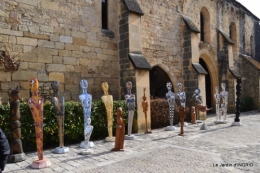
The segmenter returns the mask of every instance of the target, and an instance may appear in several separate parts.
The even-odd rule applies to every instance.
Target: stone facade
[[[3,67],[1,66],[0,78],[1,80],[1,97],[4,102],[8,101],[7,91],[11,86],[20,85],[21,95],[26,100],[29,96],[29,89],[26,81],[32,77],[37,77],[40,83],[49,83],[53,80],[60,81],[60,94],[65,96],[65,100],[78,100],[78,95],[81,93],[79,83],[81,79],[87,79],[89,84],[88,92],[92,94],[95,99],[100,98],[103,94],[101,87],[102,82],[107,81],[110,87],[109,92],[113,95],[115,99],[119,98],[118,88],[119,84],[118,51],[118,22],[110,22],[109,27],[113,34],[107,34],[101,30],[101,3],[98,3],[93,0],[67,0],[63,1],[57,0],[4,0],[0,2],[0,51],[5,52],[5,44],[11,55],[19,54],[17,59],[21,60],[19,70],[11,74],[3,71]],[[117,17],[117,3],[109,3],[109,21]]]
[[[229,95],[229,111],[233,113],[235,105],[235,81],[238,76],[234,75],[234,71],[243,76],[244,69],[240,54],[246,55],[259,60],[260,51],[259,28],[259,19],[239,3],[234,0],[121,0],[107,1],[106,13],[107,23],[106,28],[102,28],[102,1],[90,0],[2,0],[0,4],[0,53],[8,51],[12,55],[19,55],[15,60],[20,60],[19,70],[12,73],[4,71],[4,67],[0,66],[0,92],[3,102],[7,102],[8,98],[7,92],[11,86],[19,85],[21,89],[21,96],[26,99],[30,96],[27,80],[32,77],[37,77],[42,84],[47,84],[54,80],[60,81],[60,94],[65,96],[65,100],[77,100],[80,93],[79,83],[81,79],[87,79],[89,83],[88,92],[93,95],[93,99],[99,99],[103,94],[101,87],[102,82],[109,82],[109,93],[113,95],[115,99],[123,99],[126,92],[125,83],[130,80],[133,84],[132,93],[137,94],[138,123],[139,131],[143,130],[143,113],[140,105],[143,87],[147,87],[147,93],[156,93],[150,89],[151,71],[155,73],[158,68],[168,76],[156,76],[162,78],[164,82],[172,82],[174,92],[178,91],[176,83],[182,82],[187,96],[187,107],[193,104],[191,98],[194,90],[200,87],[204,104],[209,104],[209,107],[214,107],[215,103],[214,97],[215,87],[225,81]],[[129,53],[137,53],[143,56],[153,68],[152,70],[136,68],[130,59]],[[207,73],[200,73],[193,65],[198,64]],[[163,93],[165,88],[161,88],[159,92]],[[166,83],[159,85],[165,87]]]

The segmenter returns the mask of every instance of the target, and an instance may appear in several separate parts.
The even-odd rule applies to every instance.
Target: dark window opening
[[[230,26],[229,29],[229,36],[232,40],[232,26]]]
[[[168,91],[166,84],[171,81],[167,74],[161,68],[157,66],[156,66],[151,69],[149,73],[150,83],[150,92],[151,98],[155,99],[156,98],[166,98],[166,94]],[[174,93],[174,89],[172,86],[172,90]]]
[[[204,18],[202,13],[200,13],[200,27],[201,35],[200,40],[203,41],[204,41]]]
[[[209,70],[205,62],[202,58],[199,58],[199,64],[205,69],[208,74],[206,75],[205,76],[205,83],[206,87],[205,85],[206,91],[206,103],[204,103],[202,104],[207,105],[208,108],[211,108],[212,106],[212,101],[211,103],[212,98],[211,85],[211,78],[209,74]],[[212,111],[207,112],[210,113],[212,113]]]
[[[108,0],[102,0],[102,29],[108,29],[108,25],[107,10],[108,9],[107,6],[108,6],[107,3]]]

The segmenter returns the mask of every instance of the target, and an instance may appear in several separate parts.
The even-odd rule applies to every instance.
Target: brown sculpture
[[[120,106],[117,110],[117,123],[116,130],[115,147],[110,151],[124,151],[124,142],[125,126],[124,121],[122,115],[122,109]]]
[[[43,158],[43,107],[44,99],[38,96],[38,90],[39,84],[37,79],[36,78],[32,78],[28,80],[29,84],[29,87],[31,90],[32,97],[28,99],[28,103],[34,120],[35,125],[36,137],[36,141],[38,156],[38,160],[36,160],[32,163],[31,167],[34,168],[42,168],[47,167],[51,165],[51,161],[50,163],[49,159]]]
[[[195,108],[193,105],[191,108],[191,116],[192,120],[191,123],[193,124],[197,124],[196,121],[196,115]]]
[[[148,106],[147,97],[145,95],[146,88],[144,88],[144,96],[141,98],[143,99],[142,103],[143,111],[145,115],[146,128],[144,133],[148,134],[146,133],[152,133],[152,132],[148,130],[147,117]]]
[[[10,106],[10,118],[12,121],[10,124],[13,137],[13,138],[10,143],[10,154],[8,157],[8,162],[17,162],[22,161],[26,159],[26,157],[23,151],[22,142],[20,139],[21,137],[21,127],[20,129],[21,124],[19,120],[20,118],[20,100],[19,102],[20,95],[19,88],[18,85],[16,89],[12,89],[9,93],[10,101],[11,99]]]
[[[180,134],[178,135],[183,136],[184,136],[184,129],[183,131],[184,124],[184,120],[186,116],[186,112],[184,107],[182,106],[180,106],[179,109],[180,121],[181,127]]]

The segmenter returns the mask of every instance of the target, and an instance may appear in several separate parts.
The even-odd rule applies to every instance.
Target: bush
[[[241,106],[240,110],[241,112],[250,111],[255,109],[254,103],[254,99],[251,97],[242,97],[241,100]]]
[[[73,144],[80,142],[84,140],[84,122],[83,109],[80,102],[69,101],[65,103],[65,109],[64,132],[64,141],[65,145]],[[21,136],[24,151],[36,151],[36,144],[34,122],[28,104],[25,102],[20,102],[20,112],[21,116],[20,120],[21,124],[22,138]],[[57,118],[54,111],[53,105],[48,101],[44,103],[44,122],[43,126],[44,130],[44,148],[53,148],[58,146],[58,127]],[[92,104],[91,117],[92,121],[91,124],[94,128],[91,136],[91,140],[103,139],[108,136],[106,110],[103,101],[93,101]],[[11,131],[9,125],[11,121],[10,116],[10,105],[0,105],[0,126],[10,141],[12,137]],[[125,122],[127,132],[127,108],[126,104],[124,100],[114,101],[113,108],[113,132],[115,135],[116,121],[116,109],[121,106],[123,110],[123,115]]]

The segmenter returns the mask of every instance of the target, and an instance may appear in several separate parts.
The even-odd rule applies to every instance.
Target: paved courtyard
[[[243,126],[230,126],[234,120],[235,114],[229,114],[227,118],[228,124],[221,124],[217,125],[213,123],[215,119],[215,115],[210,115],[206,121],[209,130],[200,130],[201,123],[197,125],[189,125],[184,128],[186,136],[182,137],[178,135],[180,129],[178,126],[176,131],[164,131],[164,129],[154,129],[152,134],[136,134],[136,139],[125,141],[125,152],[110,152],[114,145],[114,142],[94,141],[95,146],[93,147],[94,153],[91,155],[79,155],[80,151],[79,144],[69,146],[71,152],[64,154],[55,154],[50,150],[44,150],[44,157],[49,158],[53,164],[50,167],[42,169],[32,169],[30,165],[37,157],[37,153],[26,153],[27,159],[22,162],[7,164],[4,173],[12,173],[10,172],[25,173],[29,172],[38,173],[49,173],[53,172],[74,173],[86,172],[91,173],[131,173],[135,172],[154,173],[173,173],[177,172],[184,173],[240,173],[244,172],[255,173],[260,173],[260,112],[254,111],[253,112],[241,113],[240,119]]]

